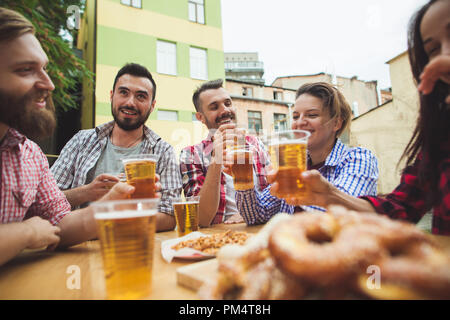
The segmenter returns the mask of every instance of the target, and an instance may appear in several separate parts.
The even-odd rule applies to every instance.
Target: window
[[[158,110],[157,113],[157,120],[177,121],[178,121],[178,113],[177,111],[163,110]]]
[[[140,0],[121,0],[121,4],[122,4],[136,8],[142,8],[142,1]]]
[[[248,87],[243,87],[242,94],[243,96],[252,97],[253,97],[253,92],[252,88]]]
[[[261,112],[255,111],[248,111],[248,127],[250,132],[258,134],[261,129],[262,131],[262,116]]]
[[[359,116],[358,103],[357,101],[354,101],[352,105],[352,113],[354,117],[358,117]]]
[[[287,115],[285,114],[279,114],[275,113],[274,116],[274,130],[277,131],[282,131],[287,130]]]
[[[279,101],[283,100],[283,93],[280,91],[274,91],[273,94],[274,100],[278,100]]]
[[[189,15],[189,20],[196,23],[205,24],[204,9],[204,0],[190,0],[188,1]]]
[[[177,75],[176,49],[176,44],[164,41],[159,41],[158,39],[157,44],[157,72],[160,73],[172,75]]]
[[[192,47],[190,47],[190,72],[191,78],[203,80],[207,80],[207,73],[208,75],[207,68],[207,55],[206,50]]]

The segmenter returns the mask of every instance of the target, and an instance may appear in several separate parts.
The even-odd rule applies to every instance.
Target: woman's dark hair
[[[406,166],[413,164],[420,152],[423,160],[424,161],[420,161],[418,176],[420,185],[430,184],[431,190],[428,204],[431,204],[438,193],[438,185],[439,173],[438,166],[443,157],[447,156],[445,151],[441,149],[443,144],[447,142],[449,138],[450,118],[450,110],[445,102],[445,98],[449,93],[449,85],[438,79],[432,92],[427,95],[420,94],[420,100],[419,115],[416,126],[411,139],[405,149],[400,161],[406,157]],[[424,16],[429,7],[439,0],[431,0],[414,14],[410,20],[408,30],[408,53],[412,71],[416,84],[420,83],[420,76],[429,61],[428,55],[426,53],[420,30],[421,23]]]

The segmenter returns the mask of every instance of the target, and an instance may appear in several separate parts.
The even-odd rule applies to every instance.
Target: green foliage
[[[67,8],[71,5],[76,5],[83,11],[85,2],[84,0],[0,0],[0,6],[14,10],[21,13],[32,22],[36,30],[36,36],[40,42],[49,59],[48,72],[55,86],[55,90],[53,93],[53,99],[57,111],[66,111],[70,109],[78,108],[81,97],[77,86],[84,79],[92,82],[93,74],[87,68],[84,60],[79,59],[74,53],[70,45],[70,41],[67,36],[68,33],[76,40],[78,29],[68,30],[67,25],[67,19],[71,16],[67,12]]]

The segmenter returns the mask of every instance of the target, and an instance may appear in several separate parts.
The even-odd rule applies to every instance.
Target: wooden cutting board
[[[177,275],[177,284],[181,285],[193,290],[197,291],[201,286],[201,285],[207,281],[212,281],[216,278],[217,274],[217,270],[218,264],[217,259],[210,259],[185,266],[178,268],[176,273]]]

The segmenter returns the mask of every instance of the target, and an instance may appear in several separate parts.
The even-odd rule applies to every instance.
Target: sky
[[[359,80],[370,81],[377,80],[380,89],[390,88],[389,66],[385,63],[407,49],[407,28],[410,17],[420,7],[428,1],[424,0],[250,0],[221,0],[222,12],[222,24],[224,52],[257,52],[265,70],[264,78],[267,85],[271,85],[276,77],[292,75],[305,75],[323,72],[345,77],[357,76]]]

